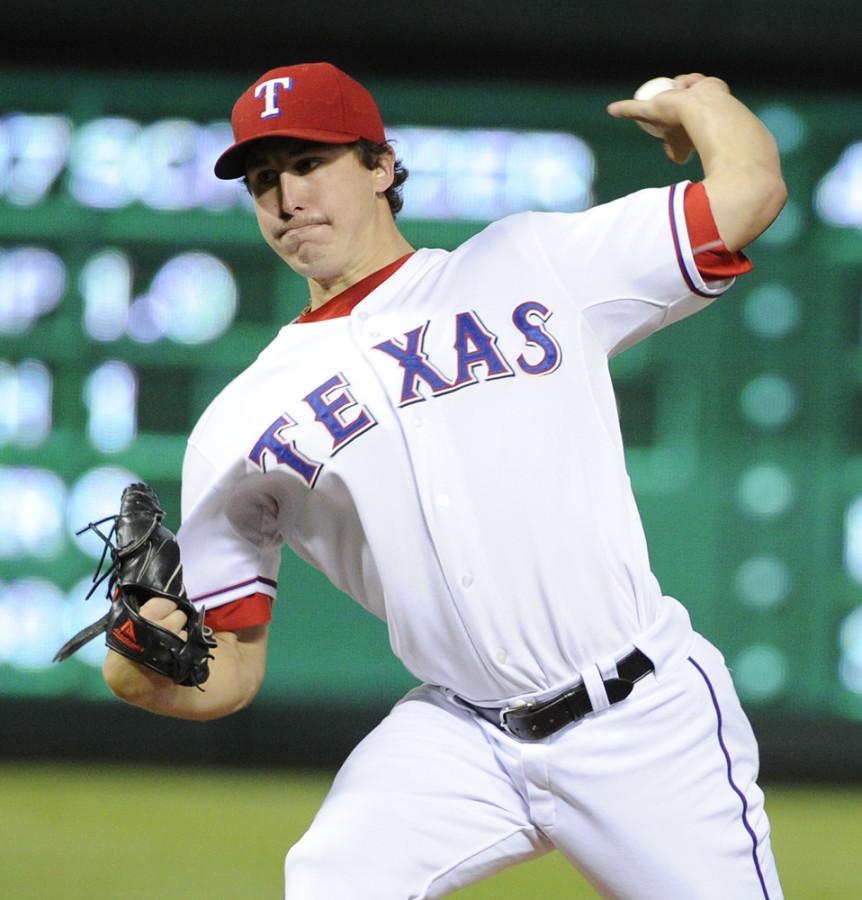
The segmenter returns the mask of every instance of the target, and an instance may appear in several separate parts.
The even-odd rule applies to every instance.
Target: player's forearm
[[[156,714],[192,720],[207,720],[226,716],[248,705],[257,693],[263,680],[266,636],[262,625],[260,629],[247,629],[245,633],[222,632],[216,634],[217,644],[209,665],[210,675],[204,686],[204,690],[178,685],[161,675],[133,662],[113,651],[109,651],[103,667],[104,678],[115,695],[126,702]]]
[[[778,151],[774,138],[762,122],[742,103],[724,90],[703,83],[687,93],[689,102],[683,105],[680,111],[681,123],[700,157],[704,172],[704,182],[718,231],[728,249],[734,251],[743,248],[761,234],[780,212],[786,199],[786,190],[782,176]]]

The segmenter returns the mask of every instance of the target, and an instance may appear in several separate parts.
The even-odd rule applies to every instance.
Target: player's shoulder
[[[538,210],[524,211],[510,214],[491,223],[479,232],[462,246],[468,247],[472,243],[501,239],[507,236],[569,226],[581,222],[588,222],[603,216],[616,214],[621,208],[648,207],[667,202],[669,187],[657,187],[643,189],[615,198],[595,203],[583,209],[570,211]]]
[[[531,211],[525,211],[510,214],[492,222],[476,235],[474,239],[493,238],[512,233],[517,233],[529,229],[537,218],[547,215],[546,213]]]
[[[599,202],[582,210],[568,211],[531,210],[513,213],[491,222],[461,244],[452,253],[441,253],[440,257],[428,261],[438,265],[449,262],[457,263],[465,256],[482,253],[499,246],[533,240],[541,243],[554,238],[555,234],[570,234],[579,227],[587,229],[597,226],[600,220],[619,218],[642,211],[644,216],[649,216],[657,210],[667,207],[670,186],[645,188],[617,198]]]
[[[580,228],[588,230],[599,227],[602,221],[618,221],[627,219],[652,218],[666,214],[675,191],[684,188],[684,184],[659,187],[647,187],[619,197],[601,201],[581,210],[569,211],[529,211],[512,214],[494,222],[476,236],[481,239],[484,234],[490,240],[498,240],[510,236],[530,235],[541,242],[558,233],[570,233]],[[679,190],[680,197],[685,191]]]
[[[263,348],[254,361],[228,381],[212,398],[198,419],[189,436],[189,442],[194,443],[214,429],[222,429],[224,419],[230,420],[235,415],[236,411],[248,403],[249,396],[255,392],[255,387],[261,368],[265,366],[267,358],[284,331],[283,328],[278,336]]]
[[[459,257],[486,253],[490,250],[511,246],[523,246],[537,240],[541,242],[556,231],[571,227],[578,219],[586,214],[589,210],[580,212],[525,211],[510,214],[490,223],[458,247],[452,255],[453,261],[458,261]]]
[[[536,218],[547,214],[528,211],[510,214],[490,223],[461,244],[457,248],[451,255],[454,260],[463,255],[484,251],[491,245],[504,243],[526,235],[531,231]]]

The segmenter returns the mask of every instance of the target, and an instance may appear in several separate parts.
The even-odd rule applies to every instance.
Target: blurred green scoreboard
[[[214,179],[211,164],[231,139],[227,115],[247,80],[176,77],[146,71],[133,76],[0,71],[0,695],[103,698],[101,640],[60,666],[50,659],[65,638],[103,614],[103,591],[84,603],[101,544],[75,530],[115,511],[123,485],[139,478],[156,486],[174,528],[179,524],[179,480],[185,437],[208,402],[306,304],[306,286],[263,245],[243,186]],[[687,604],[697,628],[722,647],[748,706],[862,719],[862,101],[830,96],[746,96],[779,140],[790,194],[786,210],[750,252],[756,269],[707,310],[622,354],[613,365],[631,475],[661,587]],[[400,223],[413,245],[453,248],[493,219],[522,209],[580,210],[642,187],[701,176],[696,162],[676,169],[637,127],[608,118],[603,107],[635,87],[581,88],[372,82],[397,150],[410,172]],[[373,706],[397,698],[413,681],[388,650],[386,628],[285,551],[263,702],[328,701]]]

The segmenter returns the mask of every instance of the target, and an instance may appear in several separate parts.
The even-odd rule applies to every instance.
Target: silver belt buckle
[[[528,710],[536,705],[536,704],[521,700],[509,706],[501,708],[499,720],[499,727],[505,732],[516,738],[518,736],[509,728],[507,720],[508,715],[513,712]]]

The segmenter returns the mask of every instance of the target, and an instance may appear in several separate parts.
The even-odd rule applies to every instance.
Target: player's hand
[[[162,692],[173,691],[176,686],[170,679],[114,651],[109,649],[102,668],[104,678],[108,686],[117,697],[135,705],[140,705],[143,698]],[[164,597],[154,597],[140,605],[140,616],[187,640],[185,628],[187,617],[172,601]]]
[[[661,92],[649,100],[626,99],[609,104],[607,111],[613,117],[638,121],[650,126],[662,141],[666,155],[672,162],[680,164],[687,162],[694,148],[683,124],[686,112],[693,104],[708,103],[710,95],[714,93],[729,94],[728,85],[719,78],[709,77],[699,73],[689,73],[674,77],[674,89]]]
[[[178,608],[176,604],[166,597],[153,597],[142,604],[139,610],[141,617],[153,622],[166,630],[178,635],[186,641],[187,635],[185,628],[187,621],[187,615]]]

